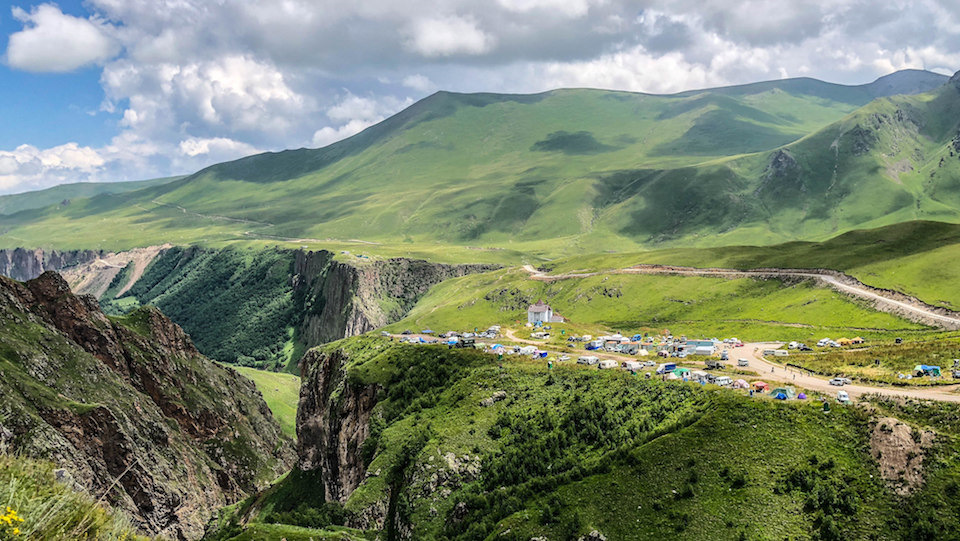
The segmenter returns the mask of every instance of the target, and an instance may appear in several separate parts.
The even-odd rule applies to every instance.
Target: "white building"
[[[551,322],[553,315],[553,309],[541,300],[534,304],[529,306],[528,311],[528,323],[533,324],[541,323],[542,324]]]

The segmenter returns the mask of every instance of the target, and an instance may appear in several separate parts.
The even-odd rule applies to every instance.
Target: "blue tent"
[[[780,392],[773,398],[780,400],[787,400],[787,395],[781,392]]]
[[[435,331],[429,330],[431,329],[421,330],[421,334],[431,334]]]
[[[457,344],[458,340],[456,339],[451,339],[447,341],[448,346],[449,345],[453,345]]]

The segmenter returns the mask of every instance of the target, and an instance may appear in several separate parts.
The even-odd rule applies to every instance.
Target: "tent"
[[[679,377],[682,377],[686,375],[689,375],[690,371],[688,368],[684,368],[680,367],[682,368],[677,368],[672,372]]]
[[[848,338],[844,338],[837,339],[837,343],[842,346],[847,346],[851,345],[852,341]]]
[[[782,392],[779,392],[774,395],[775,400],[776,399],[781,400],[787,400],[787,395]]]
[[[641,349],[638,351],[638,355],[641,356],[647,356],[649,355],[649,351],[645,349]]]
[[[778,387],[769,392],[770,394],[775,396],[775,397],[781,394],[785,395],[785,399],[793,398],[796,394],[793,388],[787,387]]]
[[[917,376],[924,376],[941,377],[941,369],[939,366],[921,365],[916,365],[914,369],[914,374]]]
[[[760,381],[756,381],[752,383],[752,384],[755,390],[759,391],[764,392],[769,390],[769,386],[767,383]]]
[[[854,344],[862,344],[865,342],[864,338],[858,336],[852,339],[851,338],[851,343]]]
[[[667,379],[670,380],[676,380],[681,378],[674,372],[670,372],[669,374],[668,372]]]
[[[732,387],[734,389],[748,389],[749,385],[745,380],[741,379],[738,379],[733,382]]]
[[[428,329],[424,329],[426,330],[421,330],[421,334],[431,334],[435,331]]]
[[[803,400],[807,398],[807,395],[804,393],[802,392],[798,394],[797,398],[801,400]]]

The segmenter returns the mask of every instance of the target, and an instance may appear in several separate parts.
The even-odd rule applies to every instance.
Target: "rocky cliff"
[[[21,281],[30,280],[49,270],[59,271],[65,268],[91,262],[101,257],[104,252],[97,250],[79,250],[67,251],[17,248],[0,250],[0,275],[9,277]]]
[[[214,510],[261,488],[294,462],[290,442],[284,438],[265,403],[250,381],[201,357],[185,332],[155,309],[143,308],[123,318],[107,318],[93,297],[73,295],[65,281],[56,273],[48,272],[24,284],[0,277],[0,397],[0,437],[18,453],[52,459],[64,468],[66,476],[80,488],[132,514],[143,532],[179,539],[197,539]]]
[[[293,284],[303,315],[299,325],[300,334],[307,347],[365,333],[401,319],[432,286],[447,279],[495,269],[494,265],[473,264],[453,265],[401,258],[369,262],[354,266],[334,260],[332,253],[324,251],[314,252],[301,251],[296,253]]]
[[[0,274],[21,280],[33,279],[45,270],[59,270],[75,291],[96,295],[108,313],[122,313],[138,305],[155,305],[191,335],[201,353],[217,361],[234,362],[274,367],[299,360],[287,358],[290,353],[342,338],[361,334],[401,319],[432,286],[446,279],[497,268],[491,265],[453,265],[401,258],[373,261],[340,262],[331,252],[268,248],[256,250],[220,249],[163,245],[114,253],[91,251],[64,252],[20,249],[0,251]],[[293,340],[302,348],[291,348],[291,328],[296,330]]]

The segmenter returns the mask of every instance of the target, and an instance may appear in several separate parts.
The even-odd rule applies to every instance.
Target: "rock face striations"
[[[293,464],[292,443],[285,439],[258,391],[249,380],[202,357],[183,330],[154,308],[142,308],[123,318],[107,318],[93,297],[73,295],[64,279],[52,271],[24,284],[0,277],[0,440],[14,451],[56,461],[79,488],[131,514],[143,532],[179,539],[198,539],[214,509],[233,502],[262,487]]]
[[[332,253],[325,251],[298,251],[296,255],[293,280],[295,295],[302,314],[299,324],[300,335],[307,347],[365,333],[401,319],[431,287],[447,279],[497,269],[496,265],[474,264],[451,265],[404,258],[395,258],[354,266],[334,260]]]

